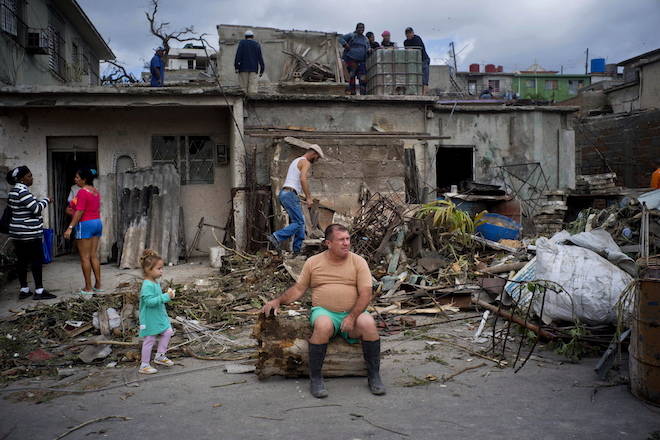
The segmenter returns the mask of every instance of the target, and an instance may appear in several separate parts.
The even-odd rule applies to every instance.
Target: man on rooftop
[[[367,92],[366,83],[366,61],[367,55],[370,49],[370,43],[364,34],[365,26],[363,23],[358,23],[354,32],[346,34],[338,38],[339,42],[345,49],[343,58],[345,62],[349,75],[349,85],[346,91],[347,94],[356,95],[356,77],[360,81],[360,94],[365,96]]]
[[[407,27],[405,31],[406,40],[404,42],[404,47],[409,48],[415,48],[421,50],[422,56],[422,75],[423,83],[422,94],[425,96],[429,81],[430,58],[425,49],[425,45],[420,37],[414,33],[413,27]]]
[[[258,81],[257,74],[260,78],[265,70],[265,66],[262,54],[261,48],[258,42],[254,40],[254,34],[252,30],[247,30],[244,35],[245,39],[240,41],[237,50],[235,58],[235,69],[239,76],[240,87],[248,94],[256,94],[258,90]]]

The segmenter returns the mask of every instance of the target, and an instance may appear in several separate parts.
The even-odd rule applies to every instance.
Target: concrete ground
[[[327,378],[328,398],[320,400],[309,396],[307,379],[271,378],[261,382],[252,374],[228,374],[222,371],[226,362],[177,359],[175,366],[152,376],[138,376],[135,366],[88,369],[89,376],[79,383],[64,385],[65,389],[87,390],[83,394],[66,395],[49,400],[39,388],[55,385],[57,378],[31,379],[13,383],[0,391],[0,439],[49,439],[89,420],[110,416],[126,416],[131,420],[109,420],[93,423],[66,436],[68,440],[96,438],[129,439],[209,439],[213,438],[232,439],[310,438],[321,439],[529,439],[646,439],[653,431],[660,431],[660,409],[633,398],[626,385],[598,384],[592,371],[597,359],[586,359],[577,364],[565,363],[552,352],[538,351],[519,373],[444,344],[429,345],[432,335],[446,337],[466,345],[478,322],[478,318],[383,338],[382,374],[389,391],[386,396],[372,396],[367,389],[365,378]],[[481,367],[463,373],[443,384],[442,377],[484,363]]]
[[[423,327],[383,338],[382,374],[389,391],[386,396],[372,396],[366,388],[366,378],[339,378],[326,380],[330,396],[319,401],[309,395],[307,380],[272,378],[261,382],[252,374],[235,375],[223,372],[224,362],[179,358],[171,369],[163,368],[154,376],[137,375],[136,363],[121,363],[116,368],[90,367],[83,369],[77,382],[47,376],[17,381],[0,389],[0,439],[51,439],[87,421],[110,416],[126,416],[131,420],[111,419],[92,423],[67,435],[66,440],[98,438],[125,439],[214,439],[310,438],[323,439],[509,439],[513,438],[570,439],[647,439],[652,432],[660,431],[660,408],[637,400],[625,385],[604,384],[597,381],[592,369],[598,360],[591,357],[576,364],[566,362],[552,352],[539,349],[519,373],[434,339],[441,338],[478,350],[488,347],[488,342],[473,345],[471,338],[479,322],[478,316],[449,323]],[[62,298],[72,294],[80,287],[81,275],[76,258],[68,257],[46,266],[44,276],[48,287]],[[215,271],[204,260],[192,264],[166,268],[165,278],[184,283],[207,276]],[[102,270],[107,289],[140,275],[138,271],[123,271],[107,264]],[[17,286],[15,281],[3,289],[0,314],[11,314],[10,310],[33,302],[17,302],[14,298]],[[443,377],[483,363],[480,367],[466,371],[443,384]],[[52,395],[52,386],[62,389],[77,390],[75,394]],[[236,337],[248,337],[251,328],[242,328]],[[425,322],[423,318],[416,318],[419,325]]]
[[[81,269],[77,255],[68,255],[55,258],[53,262],[43,267],[43,275],[44,287],[59,298],[53,300],[37,301],[47,303],[53,303],[59,300],[79,294],[80,290],[84,285]],[[177,283],[184,283],[191,282],[217,272],[217,269],[211,268],[208,263],[208,258],[199,257],[191,259],[191,263],[168,267],[164,268],[164,279],[173,280]],[[12,314],[11,310],[20,310],[28,307],[32,307],[38,302],[31,299],[18,300],[18,291],[20,287],[18,280],[15,279],[0,288],[0,319]],[[101,266],[102,288],[107,292],[111,292],[121,283],[133,281],[142,277],[140,269],[127,270],[118,268],[115,264],[106,264]],[[35,289],[31,273],[28,273],[28,279],[31,289]]]

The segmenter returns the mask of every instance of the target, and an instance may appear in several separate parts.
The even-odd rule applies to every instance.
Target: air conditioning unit
[[[26,51],[33,54],[42,54],[46,55],[49,53],[48,42],[47,36],[43,33],[39,31],[27,31]]]

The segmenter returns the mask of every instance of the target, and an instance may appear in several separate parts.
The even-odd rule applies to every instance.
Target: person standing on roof
[[[288,169],[287,175],[283,186],[278,196],[280,203],[286,211],[289,217],[290,221],[289,225],[267,236],[268,240],[278,252],[282,249],[279,243],[293,237],[293,245],[292,249],[295,254],[299,253],[305,236],[305,224],[299,196],[303,192],[305,196],[305,203],[310,208],[313,204],[313,200],[308,181],[308,174],[313,163],[320,158],[325,157],[320,146],[316,144],[312,144],[306,153],[292,161]]]
[[[339,43],[345,48],[343,60],[344,58],[349,75],[349,85],[346,91],[347,94],[356,95],[356,78],[358,78],[360,83],[360,94],[365,96],[367,92],[366,83],[366,59],[370,49],[370,45],[369,40],[364,36],[365,25],[362,23],[358,23],[354,32],[346,34],[338,38]]]
[[[370,49],[373,50],[379,49],[381,47],[379,43],[375,40],[375,36],[373,32],[367,32],[366,35],[370,45]]]
[[[150,70],[151,76],[150,85],[153,87],[159,87],[164,86],[164,82],[165,66],[164,62],[163,57],[165,53],[165,49],[161,46],[155,50],[155,54],[152,58],[150,62]]]
[[[397,48],[397,46],[395,42],[391,41],[391,34],[388,30],[384,30],[381,36],[383,37],[381,44],[382,48]]]
[[[256,94],[258,91],[258,81],[257,74],[260,78],[265,70],[265,66],[262,54],[261,48],[258,42],[254,40],[254,34],[252,30],[247,30],[244,35],[245,39],[239,42],[234,63],[236,72],[239,76],[240,87],[248,94]]]
[[[409,48],[415,48],[421,50],[422,56],[422,75],[423,83],[422,94],[425,96],[429,81],[430,58],[425,49],[425,45],[420,37],[414,33],[413,27],[407,27],[405,31],[406,40],[404,42],[404,47]]]

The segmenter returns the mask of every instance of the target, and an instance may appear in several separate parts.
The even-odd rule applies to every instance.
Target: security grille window
[[[536,80],[532,79],[530,80],[526,80],[526,87],[529,88],[536,88]]]
[[[0,0],[0,24],[2,31],[6,32],[14,36],[18,36],[18,0]]]
[[[476,80],[469,80],[468,83],[468,93],[471,95],[475,95],[477,92],[477,84]]]
[[[209,136],[154,136],[152,139],[152,161],[154,164],[161,163],[174,163],[179,171],[182,185],[189,184],[214,184],[214,166],[216,159],[215,145]]]
[[[501,92],[500,91],[500,80],[488,80],[488,86],[493,88],[493,91],[497,93]]]
[[[207,60],[205,59],[197,59],[196,62],[196,67],[195,65],[196,70],[200,70],[205,71],[207,70]]]
[[[72,63],[76,66],[78,66],[80,64],[79,53],[79,49],[77,44],[76,43],[72,43]]]
[[[546,80],[545,83],[545,89],[548,90],[557,90],[558,88],[558,81],[556,80]]]
[[[187,60],[187,67],[189,70],[193,70],[194,68],[194,60],[190,59],[191,60]]]

